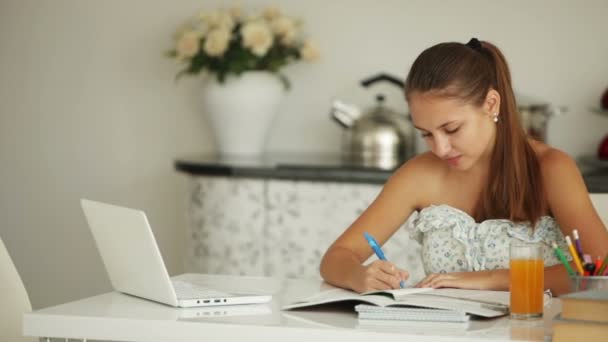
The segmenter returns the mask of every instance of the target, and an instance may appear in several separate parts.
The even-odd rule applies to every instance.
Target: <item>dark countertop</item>
[[[292,153],[274,154],[257,157],[232,157],[208,155],[202,155],[190,157],[180,158],[175,161],[175,168],[179,171],[193,175],[206,175],[280,179],[318,181],[343,182],[375,184],[384,184],[395,169],[385,169],[361,166],[345,157],[334,154]],[[598,162],[590,166],[586,163],[584,179],[589,191],[596,193],[608,193],[608,168],[602,163],[598,166]]]
[[[336,154],[321,154],[303,153],[281,154],[276,153],[257,157],[238,157],[203,155],[190,158],[181,158],[175,161],[175,167],[179,171],[195,175],[208,175],[280,179],[320,181],[345,182],[383,184],[394,170],[364,167],[355,164],[351,161]]]

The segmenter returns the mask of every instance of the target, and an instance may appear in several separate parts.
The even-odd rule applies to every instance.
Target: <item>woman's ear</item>
[[[496,90],[491,88],[487,93],[484,105],[484,109],[488,115],[494,115],[494,113],[498,113],[499,116],[500,114],[500,102],[501,100],[500,95]]]

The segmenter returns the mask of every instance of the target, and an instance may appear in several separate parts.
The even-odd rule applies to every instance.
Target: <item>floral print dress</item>
[[[406,221],[405,226],[411,237],[420,243],[423,265],[426,274],[499,269],[509,269],[509,246],[511,241],[540,242],[544,244],[543,258],[545,266],[551,266],[560,263],[551,247],[551,243],[555,241],[565,254],[572,261],[563,235],[555,219],[549,216],[542,216],[533,230],[529,223],[518,223],[505,219],[491,219],[478,223],[466,212],[448,205],[432,205],[414,213]]]

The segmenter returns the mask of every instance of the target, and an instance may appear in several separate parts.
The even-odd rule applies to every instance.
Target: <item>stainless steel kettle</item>
[[[332,101],[331,116],[338,124],[345,128],[342,139],[342,155],[349,163],[359,166],[392,170],[397,167],[404,161],[416,153],[414,129],[408,114],[395,111],[385,105],[385,96],[378,93],[375,98],[375,104],[363,112],[358,107],[339,100]],[[376,82],[387,81],[403,90],[403,82],[395,77],[385,74],[380,74],[361,81],[361,86],[367,88]]]

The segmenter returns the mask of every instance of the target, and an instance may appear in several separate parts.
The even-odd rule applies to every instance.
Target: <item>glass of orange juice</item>
[[[533,319],[542,317],[543,313],[544,279],[543,245],[540,243],[528,243],[520,241],[513,241],[510,245],[510,306],[511,318],[518,319]]]

